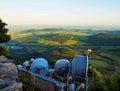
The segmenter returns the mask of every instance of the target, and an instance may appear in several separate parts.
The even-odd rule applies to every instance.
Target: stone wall
[[[19,74],[21,75],[22,80],[25,79],[25,83],[29,83],[27,84],[34,87],[34,91],[67,91],[65,90],[66,86],[64,83],[59,82],[52,78],[45,76],[40,75],[38,74],[34,74],[29,71],[28,71],[24,69],[20,68],[19,70]]]

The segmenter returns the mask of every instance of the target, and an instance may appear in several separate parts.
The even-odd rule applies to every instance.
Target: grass
[[[105,52],[106,51],[100,53],[101,56],[109,58],[110,61],[116,63],[120,64],[120,60],[119,62],[120,57],[120,53],[118,52],[107,51]],[[107,50],[107,49],[106,48],[106,50]]]
[[[90,64],[94,67],[101,68],[105,68],[109,67],[109,64],[106,62],[102,60],[95,60],[91,59],[90,61],[89,59],[89,64]]]
[[[38,53],[42,52],[41,53],[47,50],[45,49],[47,48],[35,47],[28,47],[28,50],[31,51],[40,52]]]
[[[15,50],[23,49],[23,47],[19,46],[11,46],[12,49],[17,49]]]
[[[120,65],[120,55],[113,54],[110,56],[112,60],[114,60],[115,63],[119,63]]]
[[[88,45],[83,41],[86,37],[87,36],[91,35],[91,34],[86,32],[80,31],[75,31],[68,29],[56,29],[58,30],[53,29],[43,30],[45,29],[42,29],[38,30],[32,30],[31,32],[27,31],[26,32],[18,31],[11,31],[10,34],[12,35],[12,39],[16,40],[19,43],[20,43],[28,49],[28,52],[37,52],[41,53],[46,51],[47,50],[46,46],[50,46],[50,48],[55,46],[69,46],[74,45],[79,46],[80,49],[89,49],[89,48],[93,50],[93,54],[94,53],[98,50],[97,54],[102,55],[100,56],[104,58],[104,56],[109,58],[106,60],[108,60],[115,63],[116,64],[120,64],[120,60],[119,62],[120,57],[119,50],[113,52],[112,50],[115,49],[120,48],[120,46],[92,46]],[[57,34],[57,33],[61,34],[65,34],[65,35],[74,37],[76,39],[74,40],[70,39],[64,42],[62,41],[63,43],[58,42],[60,41],[54,41],[45,39],[43,38],[48,36],[48,34]],[[108,67],[109,63],[108,63],[103,60],[90,60],[89,63],[96,67]],[[13,41],[11,45],[13,47],[11,48],[18,50],[23,48],[15,46],[13,45],[18,45],[18,44],[14,44],[14,43]],[[59,40],[59,37],[58,38]]]

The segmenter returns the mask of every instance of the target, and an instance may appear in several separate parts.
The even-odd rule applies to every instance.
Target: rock
[[[19,83],[13,80],[4,80],[0,79],[0,91],[22,91],[22,89],[21,86],[22,88],[22,83]]]
[[[4,79],[17,80],[18,76],[18,73],[13,69],[12,69],[6,73],[1,75],[0,78]]]
[[[0,78],[4,78],[2,79],[6,78],[4,79],[9,79],[16,80],[18,77],[18,73],[17,68],[14,63],[0,63]],[[15,79],[13,79],[13,78],[14,78]]]
[[[0,63],[11,62],[12,62],[14,61],[9,59],[4,56],[0,56]]]
[[[0,91],[22,91],[22,83],[17,82],[16,80],[19,79],[18,76],[18,71],[16,66],[13,62],[13,60],[11,60],[3,56],[0,56]]]

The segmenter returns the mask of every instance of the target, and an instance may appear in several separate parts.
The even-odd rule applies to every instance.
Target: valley
[[[116,70],[120,69],[120,45],[120,31],[118,30],[114,31],[110,30],[102,30],[82,29],[73,29],[53,28],[49,28],[47,29],[33,29],[17,31],[10,31],[11,37],[12,35],[12,40],[9,42],[4,44],[4,45],[8,50],[10,53],[18,63],[22,63],[23,61],[28,60],[32,58],[42,57],[46,58],[49,62],[51,66],[58,60],[64,58],[70,60],[68,61],[72,61],[74,55],[88,55],[89,57],[89,65],[93,65],[92,66],[97,68],[98,70],[104,74],[110,74]],[[92,51],[92,53],[90,53],[86,50],[91,49]]]

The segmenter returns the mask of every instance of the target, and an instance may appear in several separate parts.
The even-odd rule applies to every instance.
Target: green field
[[[97,60],[91,59],[93,60],[89,60],[89,64],[93,66],[93,67],[100,68],[105,68],[109,67],[110,64],[108,63],[103,60]]]
[[[116,35],[116,36],[109,33],[120,34],[118,31],[105,31],[103,30],[97,31],[86,29],[72,29],[54,28],[49,28],[47,29],[34,29],[18,31],[10,31],[11,37],[12,35],[12,40],[4,45],[9,46],[8,51],[13,55],[16,60],[20,60],[23,61],[27,60],[31,58],[43,57],[47,59],[49,61],[54,60],[58,60],[62,58],[63,58],[67,59],[71,61],[73,58],[75,54],[84,55],[89,55],[90,61],[89,59],[89,64],[93,65],[92,66],[103,70],[99,70],[105,72],[107,68],[107,71],[114,70],[115,68],[119,68],[120,64],[120,41],[119,37],[120,35]],[[87,53],[86,50],[88,49],[92,49],[92,53],[85,54]]]

